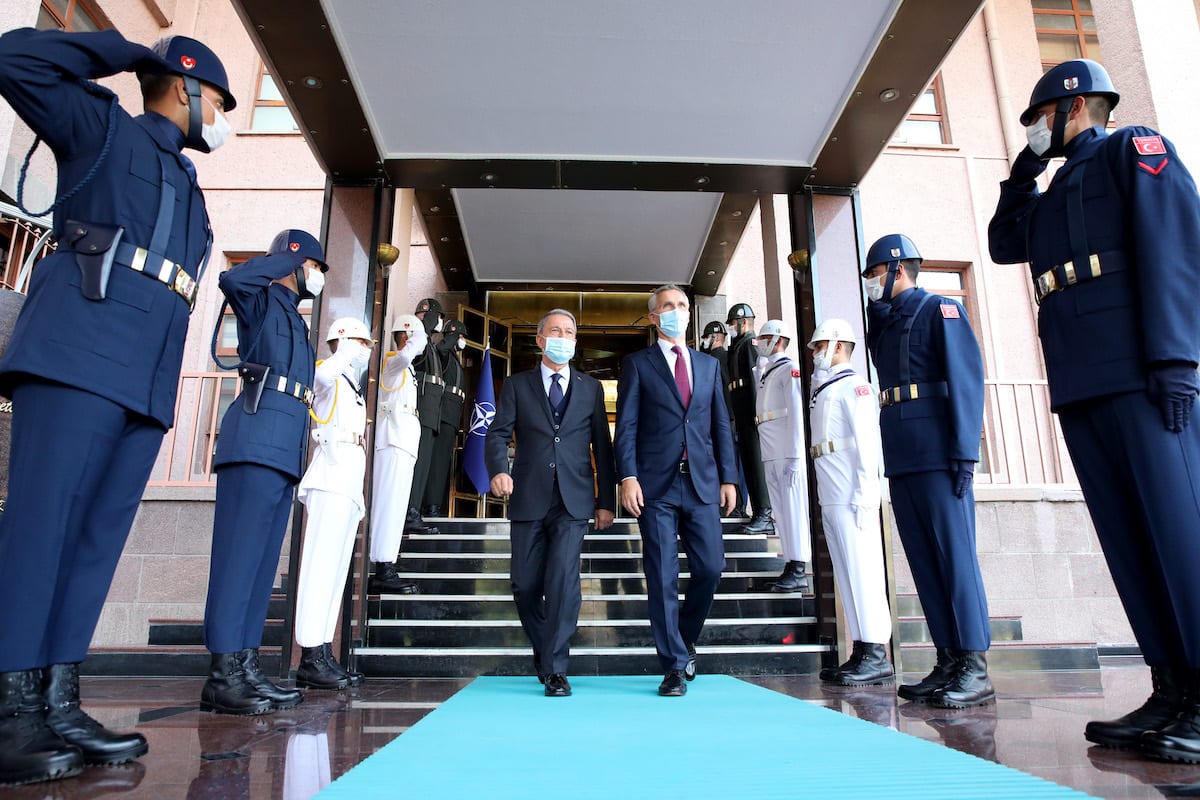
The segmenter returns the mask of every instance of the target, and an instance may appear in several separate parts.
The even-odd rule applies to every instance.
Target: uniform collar
[[[891,305],[894,310],[901,312],[914,308],[927,293],[923,288],[916,286],[896,297],[892,299]]]
[[[172,149],[176,152],[181,152],[184,146],[185,134],[176,124],[162,115],[152,111],[146,111],[143,116],[147,122],[147,128],[164,149]]]
[[[1087,153],[1103,142],[1108,135],[1106,130],[1098,126],[1094,126],[1078,133],[1064,148],[1066,157],[1068,160]]]

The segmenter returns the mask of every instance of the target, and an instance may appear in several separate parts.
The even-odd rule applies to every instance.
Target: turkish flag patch
[[[871,392],[870,387],[866,386],[858,386],[855,391],[857,396],[864,397],[870,396]]]
[[[940,307],[943,318],[948,319],[956,319],[960,318],[958,306],[951,304],[942,304]]]
[[[196,65],[195,59],[189,56],[184,55],[180,57],[180,62],[183,67],[188,70],[193,69]]]
[[[799,378],[801,377],[801,373],[799,369],[792,369],[791,372],[791,376],[794,378]]]
[[[1167,152],[1161,136],[1157,135],[1156,136],[1132,137],[1133,144],[1138,154],[1143,156],[1158,155],[1163,155]]]

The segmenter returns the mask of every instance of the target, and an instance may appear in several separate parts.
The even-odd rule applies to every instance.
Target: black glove
[[[975,462],[967,460],[954,460],[954,473],[953,477],[954,485],[954,493],[957,498],[963,498],[972,484],[975,466]]]
[[[1013,184],[1028,184],[1034,182],[1046,169],[1049,160],[1044,160],[1031,150],[1027,145],[1018,155],[1013,164],[1009,180]]]
[[[1164,426],[1168,431],[1176,433],[1182,432],[1189,424],[1190,414],[1200,387],[1200,376],[1197,372],[1196,365],[1185,362],[1161,362],[1152,366],[1148,377],[1147,394],[1150,401],[1160,409]]]

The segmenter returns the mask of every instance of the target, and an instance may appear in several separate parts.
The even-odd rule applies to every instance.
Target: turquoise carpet
[[[573,698],[543,698],[540,686],[530,677],[479,677],[406,732],[327,787],[317,796],[323,800],[479,798],[565,798],[726,800],[784,798],[883,797],[889,800],[1082,798],[1088,796],[1033,776],[725,676],[701,675],[684,698],[659,698],[656,693],[659,676],[572,677]]]

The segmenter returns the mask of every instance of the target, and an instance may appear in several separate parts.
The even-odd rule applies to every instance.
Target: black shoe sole
[[[130,748],[123,752],[114,754],[89,756],[85,752],[84,759],[86,766],[117,766],[131,762],[147,754],[149,749],[147,742],[138,746]]]
[[[342,691],[351,687],[348,680],[342,680],[331,684],[313,682],[296,679],[296,687],[321,691]]]
[[[1153,759],[1177,763],[1184,763],[1195,764],[1200,763],[1200,753],[1188,751],[1175,750],[1167,749],[1163,747],[1151,747],[1141,746],[1140,753],[1145,756]]]
[[[268,714],[274,712],[277,708],[272,704],[268,703],[265,707],[255,707],[248,709],[235,709],[221,706],[204,701],[200,701],[200,711],[236,716],[258,716]]]
[[[11,776],[0,780],[0,787],[13,787],[64,779],[74,777],[84,772],[84,762],[78,762],[61,765],[37,772],[24,775]]]
[[[895,675],[859,681],[848,680],[842,677],[836,677],[830,682],[834,684],[847,687],[857,687],[878,686],[891,685],[895,683]]]
[[[938,708],[959,710],[983,706],[991,704],[995,702],[995,696],[994,695],[972,702],[967,702],[953,701],[942,698],[931,698],[930,704]]]
[[[682,691],[677,691],[673,690],[665,691],[659,690],[658,695],[664,697],[681,697],[686,695],[686,687],[684,687]]]

